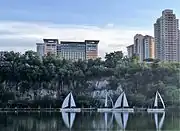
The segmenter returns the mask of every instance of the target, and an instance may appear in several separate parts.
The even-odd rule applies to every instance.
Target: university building
[[[98,45],[99,41],[97,40],[87,40],[79,42],[73,41],[60,41],[59,43],[58,39],[43,39],[44,43],[37,43],[37,52],[40,57],[50,54],[58,55],[60,58],[68,60],[75,60],[75,61],[80,59],[83,60],[92,59],[96,59],[98,56]]]

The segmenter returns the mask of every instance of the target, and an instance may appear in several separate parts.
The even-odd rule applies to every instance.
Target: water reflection
[[[117,122],[121,129],[126,129],[127,124],[129,116],[129,113],[127,112],[121,112],[123,113],[116,112],[118,113],[114,113],[116,122]]]
[[[104,114],[105,124],[105,129],[112,128],[112,123],[113,125],[112,121],[113,123],[113,113],[109,113],[105,112]],[[110,119],[109,120],[109,118],[110,118]]]
[[[92,112],[70,113],[55,113],[51,112],[53,113],[22,113],[14,114],[16,113],[8,114],[4,114],[0,113],[0,131],[70,131],[68,130],[75,131],[85,131],[89,130],[94,131],[104,131],[135,130],[144,130],[142,131],[151,130],[172,130],[170,131],[176,130],[174,131],[180,130],[179,122],[180,118],[180,114],[179,112],[173,113],[163,112],[165,113],[157,113],[149,114],[145,112],[135,113],[102,113]]]
[[[67,128],[72,128],[73,124],[75,119],[76,113],[72,112],[62,112],[62,117],[65,124]]]
[[[154,113],[155,122],[156,128],[158,131],[161,130],[164,123],[165,116],[165,112],[161,112],[163,113]]]

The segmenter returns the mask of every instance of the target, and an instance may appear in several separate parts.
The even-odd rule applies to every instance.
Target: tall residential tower
[[[173,10],[167,9],[162,12],[162,16],[161,17],[157,19],[156,23],[154,25],[154,30],[155,42],[155,46],[156,50],[155,55],[156,58],[161,60],[164,61],[171,61],[173,62],[180,61],[180,57],[179,59],[180,54],[179,47],[180,49],[179,32],[179,21],[180,20],[176,19],[176,15],[173,12]]]

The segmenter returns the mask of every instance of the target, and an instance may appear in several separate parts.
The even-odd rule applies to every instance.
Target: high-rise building
[[[58,55],[60,58],[70,60],[76,60],[80,59],[83,60],[92,59],[96,59],[98,56],[98,45],[99,41],[97,40],[86,40],[82,42],[68,41],[60,41],[60,45],[59,42],[57,39],[44,39],[44,43],[37,43],[37,51],[38,55],[42,57],[43,56],[49,54],[51,54]]]
[[[156,23],[154,25],[155,44],[156,51],[155,53],[155,57],[163,61],[171,61],[176,62],[174,61],[179,61],[180,52],[179,49],[179,21],[180,20],[176,19],[176,15],[173,12],[173,10],[167,9],[162,12],[162,16],[161,17],[157,19]]]
[[[127,46],[128,56],[128,57],[132,57],[134,54],[134,44]]]
[[[152,58],[153,60],[155,56],[154,47],[155,49],[154,44],[154,39],[153,37],[148,35],[144,36],[140,34],[136,34],[134,37],[134,44],[127,47],[128,55],[128,57],[132,57],[134,55],[138,56],[140,61],[141,62],[146,59]]]
[[[143,45],[144,43],[143,48],[143,59],[147,59],[150,58],[154,59],[155,57],[155,47],[154,38],[151,36],[146,35],[145,37],[144,35],[144,41]]]

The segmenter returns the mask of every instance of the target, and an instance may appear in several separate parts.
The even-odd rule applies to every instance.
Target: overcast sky
[[[102,58],[106,52],[117,50],[121,50],[126,53],[126,46],[127,46],[133,43],[133,36],[137,33],[141,33],[145,35],[153,35],[153,25],[157,18],[161,16],[162,10],[167,9],[173,9],[179,19],[180,12],[180,8],[178,7],[180,4],[180,0],[150,0],[148,3],[144,0],[77,0],[8,0],[1,0],[0,9],[0,50],[11,50],[23,52],[27,50],[36,50],[36,42],[42,42],[42,38],[57,38],[60,40],[76,40],[83,41],[86,39],[100,40],[99,47],[99,54]]]

